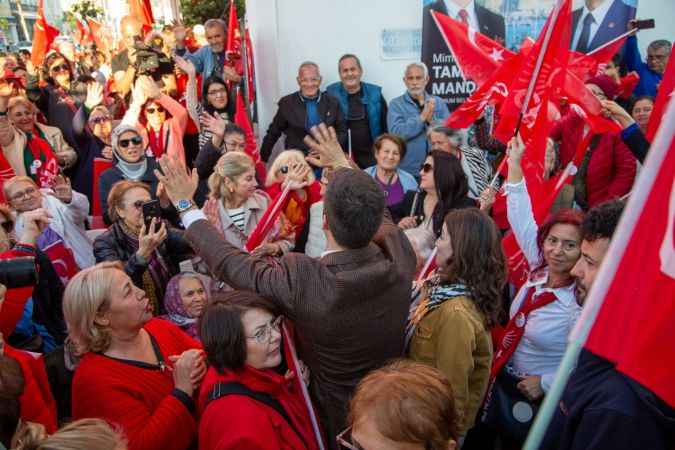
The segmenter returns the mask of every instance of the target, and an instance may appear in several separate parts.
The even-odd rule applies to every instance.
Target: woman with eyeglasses
[[[95,203],[100,204],[101,199],[98,195],[99,176],[105,168],[112,166],[113,159],[112,142],[113,118],[107,107],[103,105],[104,96],[103,91],[103,86],[97,83],[87,84],[87,95],[83,105],[78,110],[73,119],[73,129],[79,157],[78,163],[74,171],[72,183],[75,190],[84,194],[88,197],[93,211]],[[101,210],[99,205],[96,210]]]
[[[185,151],[183,145],[183,138],[187,127],[188,117],[187,110],[175,100],[167,95],[162,93],[154,80],[148,76],[139,76],[132,92],[132,101],[122,121],[123,124],[131,125],[142,124],[141,132],[146,135],[148,144],[147,153],[155,158],[159,158],[165,154],[180,159],[185,163]]]
[[[221,157],[216,165],[213,173],[208,180],[209,191],[209,198],[204,205],[203,210],[208,219],[222,234],[225,240],[241,249],[245,249],[248,240],[265,213],[271,202],[270,197],[263,191],[258,189],[258,184],[256,180],[254,162],[247,154],[240,152],[228,152]],[[259,247],[254,250],[253,254],[260,256],[275,256],[287,253],[294,247],[294,233],[288,229],[287,222],[282,211],[278,223],[272,227],[271,232]]]
[[[128,441],[128,450],[186,450],[195,444],[197,421],[194,415],[195,404],[193,398],[206,372],[206,366],[200,344],[172,324],[160,319],[153,319],[151,302],[144,291],[136,286],[118,263],[102,263],[78,273],[69,284],[64,295],[63,309],[71,339],[83,355],[74,375],[72,389],[73,419],[100,418],[121,429]]]
[[[403,210],[406,215],[397,223],[400,228],[407,230],[419,227],[432,231],[436,238],[440,237],[444,217],[453,209],[472,207],[477,207],[477,203],[468,197],[468,182],[459,160],[454,156],[448,153],[440,151],[432,151],[426,158],[420,170],[420,192],[411,191],[406,194],[403,203]]]
[[[338,448],[352,450],[455,450],[457,446],[457,416],[454,403],[453,388],[443,374],[435,368],[421,363],[401,359],[393,361],[384,367],[373,371],[361,380],[351,400],[348,421],[349,427],[337,436]]]
[[[71,147],[76,147],[72,127],[72,120],[78,108],[72,91],[75,83],[75,77],[73,69],[67,58],[59,52],[51,52],[44,60],[40,73],[30,62],[27,66],[28,72],[26,94],[28,99],[33,102],[44,115],[48,124],[61,130],[66,141]],[[41,81],[45,83],[44,87],[41,86]]]
[[[282,316],[278,316],[274,305],[254,292],[233,291],[206,307],[199,324],[199,334],[210,367],[201,385],[198,402],[198,410],[200,414],[199,443],[201,450],[253,449],[268,450],[294,450],[319,448],[313,431],[308,409],[301,392],[301,383],[308,384],[309,372],[300,361],[296,367],[287,343],[292,338],[283,331]]]
[[[163,299],[168,281],[179,272],[179,265],[183,260],[190,259],[193,255],[192,249],[183,238],[183,232],[170,227],[163,221],[154,219],[149,223],[145,223],[142,209],[144,204],[152,200],[149,187],[143,182],[124,180],[113,185],[108,197],[108,214],[113,223],[108,230],[96,238],[93,245],[96,262],[109,261],[119,261],[123,263],[125,272],[139,288],[144,289],[151,302],[153,315],[165,314]]]
[[[267,174],[266,185],[266,191],[273,201],[280,196],[285,187],[286,183],[295,183],[296,187],[291,190],[283,212],[295,236],[296,244],[295,251],[303,252],[307,239],[309,215],[310,208],[322,199],[320,182],[316,181],[313,170],[306,161],[302,152],[298,150],[285,150],[278,155]]]
[[[399,166],[406,153],[406,145],[404,140],[397,135],[385,133],[379,136],[373,144],[373,148],[376,165],[365,169],[365,172],[372,176],[382,188],[386,197],[386,205],[391,213],[392,219],[396,224],[401,218],[407,216],[408,212],[403,209],[405,194],[411,191],[416,193],[418,189],[418,183],[412,175],[400,169]]]
[[[510,320],[497,344],[491,371],[492,401],[486,404],[489,424],[498,430],[503,442],[508,443],[507,448],[520,448],[543,397],[549,389],[567,346],[568,337],[582,309],[576,300],[574,279],[570,272],[580,256],[580,225],[584,214],[577,210],[562,209],[552,215],[540,226],[535,222],[533,208],[522,171],[521,160],[526,147],[518,135],[508,144],[508,177],[504,187],[507,197],[507,216],[511,228],[528,264],[529,276],[516,295],[510,306]],[[518,416],[512,406],[518,403]]]
[[[152,193],[153,198],[159,197],[163,211],[163,217],[172,220],[175,216],[175,211],[169,201],[161,195],[162,191],[159,187],[159,182],[154,172],[159,167],[155,158],[146,155],[144,147],[145,142],[141,134],[135,126],[120,124],[113,131],[111,141],[113,160],[113,166],[102,173],[99,178],[99,198],[106,224],[111,222],[108,213],[108,196],[114,184],[122,180],[139,181],[148,185]]]

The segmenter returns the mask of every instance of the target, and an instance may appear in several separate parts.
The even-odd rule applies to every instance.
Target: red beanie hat
[[[602,74],[591,78],[585,81],[585,84],[593,84],[599,87],[603,91],[605,95],[608,99],[612,100],[618,95],[619,91],[619,86],[614,79],[607,75]]]

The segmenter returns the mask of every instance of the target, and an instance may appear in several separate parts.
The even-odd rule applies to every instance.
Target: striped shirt
[[[245,211],[243,207],[239,208],[233,209],[227,209],[227,213],[234,224],[240,231],[244,232],[245,220]]]

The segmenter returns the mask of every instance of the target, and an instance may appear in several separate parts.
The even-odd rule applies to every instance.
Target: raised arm
[[[174,56],[174,60],[178,68],[188,75],[188,81],[186,87],[186,104],[188,113],[195,124],[200,128],[198,105],[199,105],[198,94],[197,90],[196,69],[193,63],[179,56]]]

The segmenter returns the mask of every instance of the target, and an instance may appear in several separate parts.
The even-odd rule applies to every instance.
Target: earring
[[[234,189],[230,187],[229,190],[230,193],[233,193],[234,191]]]

